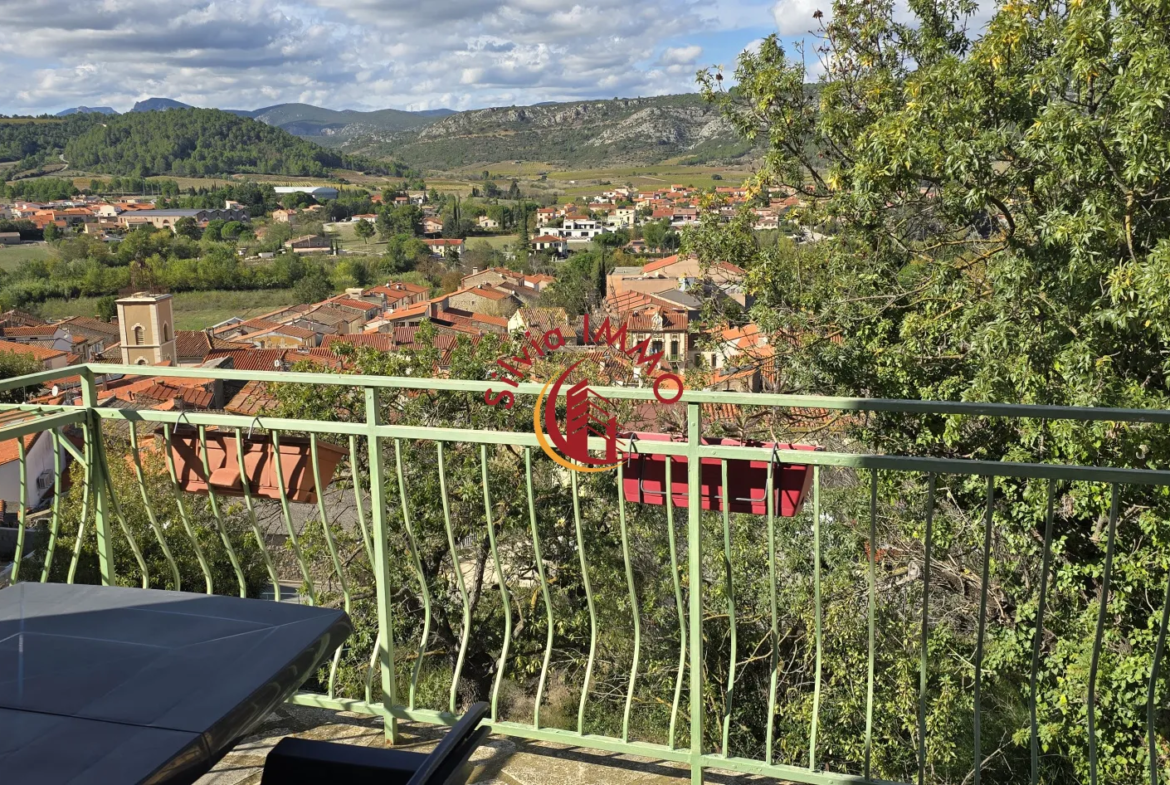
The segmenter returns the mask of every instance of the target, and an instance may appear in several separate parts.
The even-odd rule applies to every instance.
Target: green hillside
[[[157,175],[202,176],[247,172],[296,176],[322,176],[335,167],[399,173],[403,170],[396,164],[377,164],[361,158],[329,150],[277,128],[252,119],[217,110],[192,108],[153,112],[140,112],[105,118],[67,141],[63,153],[72,168],[109,174],[141,176]]]
[[[619,164],[652,164],[675,158],[694,163],[741,158],[752,153],[751,147],[740,139],[734,128],[697,94],[648,98],[604,100],[476,110],[454,114],[415,130],[396,133],[373,133],[343,142],[342,150],[374,156],[392,156],[413,166],[434,169],[452,169],[476,164],[518,160],[539,161],[570,166],[592,167]]]
[[[279,127],[298,136],[315,138],[324,137],[318,141],[329,144],[335,137],[338,143],[343,139],[366,133],[377,132],[396,132],[420,127],[434,122],[439,118],[401,110],[389,109],[367,112],[351,110],[333,110],[300,103],[289,103],[258,109],[247,115],[267,124]]]

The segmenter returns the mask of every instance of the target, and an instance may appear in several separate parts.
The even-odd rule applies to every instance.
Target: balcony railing
[[[1111,605],[1124,582],[1166,583],[1166,563],[1137,565],[1135,539],[1160,537],[1155,525],[1119,527],[1119,520],[1152,509],[1170,483],[1170,472],[1153,469],[877,453],[840,429],[841,423],[942,421],[962,427],[1025,420],[1085,427],[1101,422],[1151,432],[1170,424],[1170,412],[993,404],[945,403],[686,391],[678,405],[686,418],[681,440],[639,444],[641,454],[686,457],[688,505],[633,505],[622,494],[625,467],[592,476],[563,470],[544,457],[535,434],[520,428],[455,428],[386,417],[392,403],[462,397],[458,412],[474,412],[489,384],[475,381],[151,367],[152,376],[259,382],[332,391],[321,419],[98,407],[99,379],[145,372],[140,366],[87,365],[4,380],[0,392],[81,374],[82,406],[4,404],[0,440],[19,440],[20,522],[11,580],[77,580],[258,596],[266,583],[277,599],[339,605],[355,619],[355,637],[296,703],[382,716],[388,741],[397,741],[399,720],[450,725],[461,707],[486,690],[493,732],[687,764],[696,783],[709,768],[810,783],[1063,781],[1084,769],[1090,782],[1158,780],[1168,765],[1163,659],[1169,606],[1159,593],[1136,608]],[[327,439],[347,452],[340,480],[311,506],[292,503],[282,482],[278,499],[238,498],[183,493],[167,443],[178,424],[233,433],[307,434],[314,454]],[[800,514],[782,519],[772,503],[762,516],[699,509],[701,458],[720,461],[723,499],[743,460],[768,462],[768,500],[781,465],[812,466],[811,495]],[[820,452],[703,444],[704,414],[720,406],[768,413],[819,411],[797,436],[828,443]],[[40,432],[52,442],[52,493],[33,511],[37,476],[24,438]],[[1101,700],[1101,675],[1125,667],[1132,690]],[[995,756],[1009,745],[1027,751],[1028,770],[1005,772]],[[613,401],[651,401],[650,390],[608,387],[598,391]],[[1075,547],[1080,582],[1052,578]],[[1093,520],[1093,532],[1065,530],[1067,521]],[[517,411],[542,388],[525,383]]]

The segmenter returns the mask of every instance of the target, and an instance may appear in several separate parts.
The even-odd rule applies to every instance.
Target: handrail
[[[1095,602],[1097,623],[1087,690],[1090,763],[1095,776],[1099,711],[1103,718],[1111,708],[1096,706],[1098,674],[1106,674],[1104,630],[1110,618],[1109,572],[1114,549],[1124,545],[1125,529],[1119,526],[1120,486],[1170,486],[1170,470],[1116,466],[1088,466],[866,452],[864,443],[838,448],[857,452],[790,450],[769,446],[707,444],[704,439],[704,403],[729,403],[765,407],[810,408],[843,412],[872,412],[954,416],[1036,418],[1091,422],[1140,422],[1170,425],[1170,411],[960,402],[943,402],[699,391],[684,392],[682,399],[686,420],[685,436],[675,441],[639,442],[641,456],[672,456],[686,459],[686,466],[671,473],[675,461],[665,460],[662,517],[649,525],[652,535],[627,525],[622,468],[616,474],[618,514],[608,530],[591,531],[582,518],[583,500],[595,507],[599,487],[573,473],[548,481],[548,488],[571,489],[572,522],[561,519],[555,541],[568,568],[546,572],[540,542],[539,523],[549,524],[548,513],[535,496],[531,458],[540,456],[538,435],[530,431],[489,430],[397,424],[383,420],[381,391],[389,389],[476,393],[500,386],[500,382],[299,372],[242,371],[211,368],[178,368],[89,363],[0,381],[0,392],[80,374],[85,405],[2,404],[0,410],[11,414],[11,422],[0,426],[0,441],[47,429],[82,470],[80,518],[71,507],[53,516],[41,580],[49,579],[59,519],[64,516],[75,528],[65,536],[75,537],[67,580],[73,581],[84,543],[95,540],[102,582],[135,579],[133,563],[137,563],[143,585],[163,585],[153,562],[148,577],[145,556],[149,538],[135,542],[123,512],[130,509],[132,493],[119,501],[110,468],[122,468],[115,456],[107,457],[102,428],[103,421],[130,423],[132,449],[137,453],[134,426],[139,423],[188,424],[197,428],[202,472],[211,476],[205,427],[218,426],[239,440],[244,429],[258,428],[270,433],[279,495],[280,517],[273,520],[286,526],[291,555],[300,568],[310,602],[342,602],[357,614],[360,607],[347,582],[358,566],[373,584],[373,595],[364,606],[370,617],[377,616],[377,629],[353,658],[361,660],[366,686],[365,700],[337,696],[338,653],[329,672],[327,695],[301,693],[292,699],[299,704],[362,712],[383,718],[388,740],[398,739],[397,720],[448,723],[453,719],[469,642],[472,636],[473,605],[463,584],[469,559],[460,557],[456,526],[485,541],[480,570],[490,570],[500,594],[493,606],[503,617],[503,636],[491,653],[492,729],[513,736],[560,742],[602,750],[645,755],[691,765],[691,783],[702,783],[704,768],[718,768],[813,784],[881,783],[870,771],[887,768],[870,750],[881,734],[881,715],[875,715],[879,645],[886,645],[878,625],[881,583],[878,564],[884,535],[879,531],[878,498],[879,472],[915,476],[926,488],[922,573],[904,579],[921,582],[921,638],[911,642],[920,658],[916,704],[918,734],[915,759],[921,784],[927,764],[927,688],[932,658],[930,639],[932,593],[930,578],[934,547],[950,547],[935,542],[936,479],[943,474],[985,479],[986,491],[980,514],[966,520],[983,545],[970,551],[969,585],[962,586],[964,596],[972,588],[979,592],[979,616],[975,655],[970,662],[974,673],[974,770],[976,780],[986,762],[981,755],[981,721],[994,710],[989,700],[984,707],[984,639],[993,620],[988,618],[991,596],[994,529],[1000,524],[996,505],[1006,492],[996,482],[1006,478],[1047,481],[1047,522],[1042,539],[1043,557],[1029,681],[1033,756],[1032,783],[1037,781],[1039,667],[1045,632],[1044,611],[1051,584],[1054,501],[1059,494],[1075,494],[1072,483],[1108,484],[1112,500],[1101,594]],[[360,420],[347,422],[241,415],[212,411],[162,411],[98,407],[95,383],[100,377],[117,375],[170,377],[355,387],[364,391],[365,411]],[[862,775],[845,773],[842,750],[830,748],[833,730],[827,707],[833,707],[832,670],[834,627],[841,619],[822,615],[824,598],[830,597],[843,571],[862,565],[841,551],[841,533],[866,547],[865,569],[854,572],[864,583],[863,623],[867,623],[864,744],[855,762]],[[162,448],[176,505],[170,521],[148,515],[151,528],[169,559],[168,540],[195,554],[208,592],[234,590],[229,576],[234,575],[240,593],[247,593],[243,568],[234,550],[244,528],[229,531],[233,513],[208,490],[208,513],[199,502],[186,504],[173,463],[171,428],[162,429],[167,443]],[[290,514],[290,494],[280,464],[280,440],[290,432],[310,433],[314,488],[323,488],[316,464],[319,436],[347,436],[358,521],[347,523],[329,512],[324,492],[316,497],[317,513],[306,520],[320,526],[322,538],[315,543],[300,522]],[[780,613],[789,613],[778,600],[777,585],[804,580],[816,612],[804,635],[806,647],[815,639],[815,668],[811,668],[805,686],[812,685],[812,709],[807,745],[793,755],[790,729],[785,748],[774,721],[790,698],[777,694],[781,636]],[[620,734],[599,732],[590,725],[588,706],[601,698],[599,669],[615,665],[597,652],[599,631],[606,627],[598,613],[607,607],[597,601],[609,589],[628,593],[633,620],[633,659],[627,689],[615,691],[612,675],[606,691],[625,694]],[[519,585],[509,585],[526,565],[530,573],[525,579],[538,581],[547,626],[537,693],[531,724],[507,721],[499,699],[505,680],[514,676],[524,623],[534,630],[541,619],[537,592],[525,590],[526,611],[512,624],[513,602],[520,611]],[[542,724],[540,709],[555,639],[575,624],[584,669],[574,731]],[[729,462],[758,461],[768,464],[765,492],[767,518],[732,519],[725,508],[719,521],[700,508],[700,486],[711,482],[705,466],[710,461],[718,462],[723,484],[712,499],[731,499]],[[772,495],[777,471],[804,466],[811,477],[810,506],[800,514],[806,517],[785,547],[809,547],[799,558],[808,563],[808,574],[781,574],[777,560],[777,495]],[[452,625],[444,646],[459,653],[442,711],[419,707],[421,676],[441,658],[433,656],[432,603],[444,602],[444,588],[459,589],[463,624]],[[665,745],[635,739],[630,717],[636,690],[653,679],[660,690],[673,684],[673,703],[663,693],[663,709],[671,708]],[[756,758],[738,756],[731,736],[733,711],[746,702],[742,691],[754,685],[758,701],[766,691],[768,724]],[[831,485],[822,479],[832,468],[856,470],[870,483],[868,528],[862,512],[840,516],[828,510]],[[268,537],[257,524],[245,471],[244,450],[238,442],[228,464],[239,470],[247,514],[247,536],[253,538],[279,598],[279,582],[268,548]],[[659,596],[639,599],[642,566],[631,562],[632,537],[657,537],[657,550],[644,549],[664,563],[669,556],[669,579],[664,564],[658,564]],[[1168,586],[1150,670],[1147,729],[1151,751],[1159,740],[1154,729],[1153,709],[1170,613],[1170,590]],[[709,667],[722,656],[716,644],[725,617],[730,642],[726,687],[715,700],[722,710],[708,735],[703,724],[715,719],[705,691],[720,674]],[[507,456],[495,447],[523,448],[511,451],[513,463],[522,460],[524,473],[521,488],[510,488],[492,478],[494,456]],[[756,620],[737,614],[736,597],[752,598],[751,590],[739,591],[736,581],[763,579],[766,572],[769,586],[754,598],[771,610],[759,608]],[[647,662],[640,660],[643,632],[677,642],[677,665],[664,649]],[[395,659],[404,626],[393,615],[412,613],[423,617],[406,658]],[[442,497],[442,530],[416,505],[435,481]],[[613,526],[620,527],[621,565],[611,551],[609,564],[593,557],[594,539],[614,538]],[[760,574],[745,578],[738,560],[750,556],[734,549],[733,531],[747,537],[746,550],[767,560],[755,563]],[[650,388],[597,387],[599,393],[613,399],[649,401],[654,397]],[[576,623],[571,617],[554,625],[554,612],[560,617],[563,610],[550,599],[554,590],[575,593]],[[81,424],[86,439],[83,451],[59,437],[58,429]],[[749,660],[737,660],[737,653],[748,649],[743,631],[752,624],[762,633]],[[750,662],[763,663],[769,644],[773,650],[766,684],[748,668]],[[54,510],[61,506],[62,452],[56,451]],[[425,566],[420,551],[429,524],[437,555]],[[719,616],[710,615],[710,593],[719,585],[726,592]],[[140,466],[132,479],[145,506],[151,502]],[[437,456],[438,464],[425,462],[411,445],[426,443]],[[543,385],[522,382],[511,391],[523,395],[540,395]],[[361,487],[368,488],[371,531],[367,542]],[[233,570],[228,571],[219,555],[214,586],[209,559],[222,548]],[[659,613],[658,627],[641,626],[639,616],[645,612]],[[446,471],[462,461],[463,479],[457,486]],[[25,499],[27,488],[23,482],[19,511],[22,522],[32,505]],[[676,480],[687,484],[685,509],[672,483]],[[24,479],[30,457],[20,444],[20,474]],[[531,677],[540,653],[535,648],[526,655]],[[521,531],[531,531],[531,542],[504,539]],[[414,569],[397,569],[391,586],[391,568],[398,560]],[[120,531],[128,542],[116,541],[123,556],[115,559],[115,538]],[[400,692],[396,667],[410,681]],[[183,585],[199,583],[189,566]],[[172,582],[177,589],[180,571],[171,561]],[[399,597],[408,591],[418,602],[403,604]],[[589,438],[590,449],[604,446],[604,439]],[[360,437],[366,440],[364,461],[358,446]],[[443,613],[448,616],[459,611],[453,602]],[[588,636],[588,660],[583,660],[586,631]],[[380,690],[373,686],[376,672],[381,674]],[[703,556],[716,556],[717,570]],[[451,499],[463,502],[455,515]],[[1114,595],[1122,591],[1122,583],[1115,580]],[[477,485],[482,492],[482,504],[475,498]],[[25,547],[23,536],[18,543],[18,555]],[[661,587],[673,585],[673,597]],[[588,631],[582,624],[588,609]],[[684,730],[679,720],[686,720],[690,730]],[[125,556],[127,543],[134,559]],[[910,494],[904,502],[917,505]],[[1008,489],[1025,487],[1009,482]],[[488,592],[477,595],[485,603]],[[504,498],[503,507],[492,502]],[[58,563],[56,573],[65,574]]]
[[[956,401],[928,401],[908,399],[889,399],[697,390],[685,390],[679,403],[719,403],[788,408],[814,408],[848,412],[870,412],[997,417],[1083,421],[1170,423],[1170,410]],[[154,376],[176,378],[206,378],[228,381],[255,381],[285,384],[317,384],[385,389],[426,390],[458,392],[481,392],[500,387],[500,382],[417,377],[400,377],[299,372],[250,371],[199,367],[168,367],[89,363],[0,380],[0,392],[78,375]],[[655,401],[651,388],[596,387],[595,391],[609,399]],[[523,382],[508,389],[517,394],[538,396],[544,388],[542,384]]]

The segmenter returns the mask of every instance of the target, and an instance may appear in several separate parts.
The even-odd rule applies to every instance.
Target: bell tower
[[[177,357],[173,319],[173,296],[169,294],[153,294],[139,292],[116,301],[119,323],[121,362],[128,365],[158,365],[168,362],[177,365]]]

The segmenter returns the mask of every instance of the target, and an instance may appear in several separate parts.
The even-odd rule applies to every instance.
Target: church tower
[[[169,361],[173,365],[177,364],[177,357],[173,319],[173,296],[169,294],[152,294],[140,292],[117,300],[121,355],[122,363],[130,365],[158,365]]]

